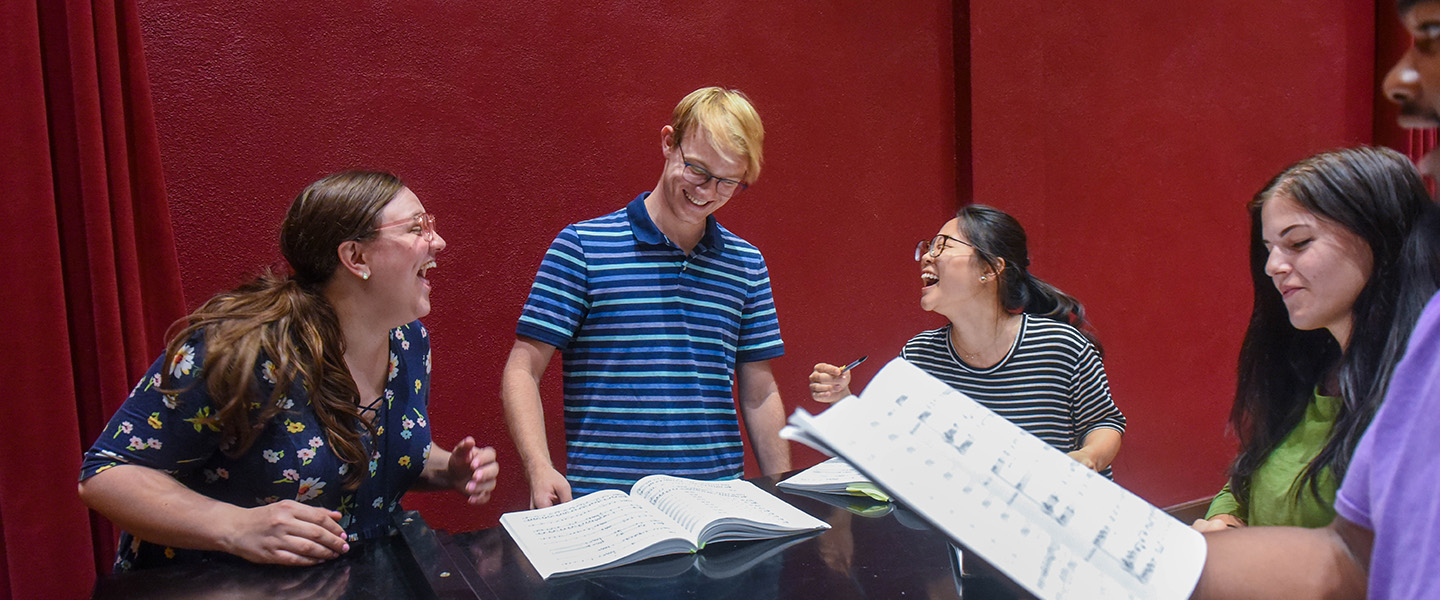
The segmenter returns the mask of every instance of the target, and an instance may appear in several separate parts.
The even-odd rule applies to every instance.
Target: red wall
[[[492,525],[500,512],[525,507],[525,483],[503,423],[497,388],[516,318],[543,250],[559,227],[614,210],[655,183],[660,165],[659,132],[676,100],[697,86],[719,84],[741,88],[754,98],[768,128],[767,165],[758,184],[719,213],[722,222],[766,251],[789,353],[774,363],[788,406],[816,409],[805,388],[811,364],[872,356],[856,377],[862,383],[912,335],[938,322],[917,308],[918,278],[910,248],[950,217],[958,197],[985,202],[1015,212],[1031,232],[1034,271],[1084,300],[1103,340],[1115,398],[1131,419],[1117,479],[1158,505],[1192,499],[1218,490],[1234,442],[1223,435],[1237,349],[1249,303],[1244,202],[1278,168],[1316,150],[1369,141],[1373,78],[1373,12],[1338,0],[1255,3],[975,2],[968,15],[969,52],[948,3],[768,3],[638,6],[607,3],[457,2],[370,2],[364,9],[188,0],[141,0],[148,62],[187,298],[190,306],[276,262],[275,231],[291,196],[322,173],[353,166],[389,168],[408,180],[451,243],[433,274],[435,362],[433,412],[438,442],[448,445],[470,432],[499,449],[503,468],[496,501],[474,510],[444,495],[414,495],[406,502],[438,526],[457,530]],[[545,384],[554,452],[560,456],[558,365]],[[797,467],[817,461],[816,453],[796,449]]]
[[[516,2],[372,2],[357,12],[347,3],[245,3],[192,0],[142,0],[140,4],[162,152],[189,306],[279,261],[275,237],[284,210],[299,188],[324,173],[352,166],[386,168],[401,174],[433,213],[449,245],[432,274],[434,311],[426,320],[435,335],[432,413],[438,442],[448,446],[469,432],[501,452],[500,490],[492,504],[474,510],[446,495],[416,494],[406,501],[436,525],[457,530],[492,525],[500,512],[524,508],[529,494],[503,422],[498,383],[519,311],[545,248],[563,225],[618,209],[659,179],[660,132],[677,100],[693,89],[716,83],[750,93],[767,125],[766,165],[758,183],[718,213],[722,223],[766,251],[788,354],[774,363],[788,406],[811,406],[805,381],[814,362],[893,357],[907,337],[933,322],[917,309],[918,279],[911,248],[952,215],[956,197],[951,12],[945,3],[916,4],[907,9],[804,3],[755,3],[742,8],[723,6]],[[562,457],[558,358],[545,385],[554,453]],[[819,455],[796,449],[796,465],[813,464]]]
[[[1219,489],[1236,442],[1223,434],[1233,393],[1235,361],[1252,297],[1247,265],[1248,217],[1243,205],[1281,168],[1316,151],[1369,142],[1374,82],[1374,5],[1341,0],[1256,2],[1014,2],[971,4],[974,197],[1015,213],[1028,227],[1034,272],[1083,300],[1106,348],[1106,362],[1115,398],[1130,424],[1116,468],[1117,480],[1158,505],[1202,497]]]

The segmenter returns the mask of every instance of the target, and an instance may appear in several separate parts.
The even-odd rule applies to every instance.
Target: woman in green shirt
[[[1440,240],[1434,232],[1440,221],[1417,171],[1405,157],[1389,149],[1359,148],[1323,153],[1298,162],[1272,179],[1248,205],[1252,217],[1251,270],[1254,286],[1254,308],[1239,358],[1237,392],[1229,423],[1240,439],[1240,451],[1230,470],[1229,482],[1212,503],[1206,519],[1194,523],[1202,531],[1250,525],[1326,526],[1332,520],[1334,495],[1359,439],[1377,409],[1410,332],[1427,300],[1440,288]]]

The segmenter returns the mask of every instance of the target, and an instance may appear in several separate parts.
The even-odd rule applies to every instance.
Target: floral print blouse
[[[391,531],[391,515],[399,510],[399,500],[418,478],[432,447],[427,412],[431,361],[428,332],[418,320],[390,331],[389,372],[383,398],[375,410],[376,437],[361,433],[370,454],[369,474],[356,490],[345,490],[343,478],[350,466],[335,456],[299,382],[281,401],[282,408],[245,453],[233,458],[222,452],[215,406],[203,379],[205,349],[201,333],[189,339],[171,362],[161,355],[128,397],[84,458],[80,477],[82,481],[119,464],[139,465],[167,472],[187,487],[209,497],[247,508],[290,499],[342,513],[340,524],[352,542],[388,535]],[[159,546],[123,533],[114,566],[117,572],[226,556],[218,553]],[[257,366],[260,397],[269,398],[275,384],[274,364],[261,356]],[[185,391],[174,395],[160,392],[161,373],[167,369],[173,377],[171,388]]]

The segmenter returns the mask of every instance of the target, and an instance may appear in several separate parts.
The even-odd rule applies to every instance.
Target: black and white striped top
[[[905,344],[902,357],[1065,453],[1078,449],[1086,435],[1097,428],[1125,429],[1125,418],[1112,400],[1103,363],[1097,349],[1074,327],[1051,319],[1025,314],[1017,337],[1008,354],[994,366],[982,370],[964,363],[949,344],[950,325],[920,333]],[[1111,475],[1108,467],[1102,474]]]

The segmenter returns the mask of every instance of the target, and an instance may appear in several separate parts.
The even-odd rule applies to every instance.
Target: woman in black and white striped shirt
[[[968,205],[941,228],[939,234],[916,245],[916,259],[921,263],[921,307],[949,318],[949,325],[920,333],[905,344],[901,356],[1089,467],[1109,477],[1111,464],[1120,447],[1126,419],[1112,401],[1098,342],[1086,331],[1082,306],[1076,300],[1030,274],[1025,232],[1017,220],[1000,210],[982,205]],[[810,378],[813,399],[828,403],[849,395],[850,374],[835,365],[817,364]]]

